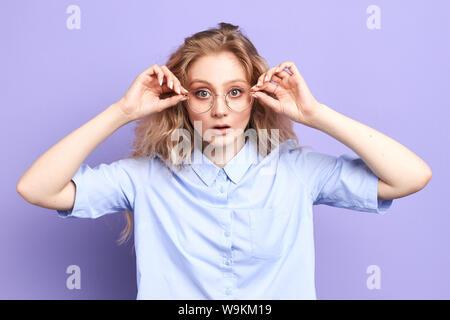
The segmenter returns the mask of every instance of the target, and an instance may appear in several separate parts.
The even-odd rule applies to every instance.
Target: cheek
[[[208,123],[206,117],[198,114],[190,113],[189,114],[189,119],[191,123],[191,124],[197,132],[199,132],[203,133],[206,129],[208,127]]]
[[[240,119],[240,123],[244,128],[250,120],[251,112],[252,111],[246,111],[244,115],[243,114]]]

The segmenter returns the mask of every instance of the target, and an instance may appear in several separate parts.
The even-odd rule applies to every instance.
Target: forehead
[[[234,54],[227,52],[217,54],[204,56],[194,61],[187,71],[187,84],[188,86],[195,83],[201,83],[219,87],[233,83],[247,83],[247,76],[244,68],[240,62]]]

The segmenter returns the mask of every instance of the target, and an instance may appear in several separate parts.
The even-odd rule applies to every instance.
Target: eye
[[[209,92],[205,90],[201,90],[203,89],[195,91],[195,95],[201,98],[206,98],[208,97],[204,95],[202,96],[198,96],[198,93],[202,92],[205,93],[209,94]]]
[[[237,95],[233,95],[233,91],[235,94],[237,90],[238,91],[241,93],[242,93],[242,90],[237,88],[233,88],[235,89],[230,90],[231,97],[237,97]]]

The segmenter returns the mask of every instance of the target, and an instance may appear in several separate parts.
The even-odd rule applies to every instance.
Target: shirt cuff
[[[82,185],[82,166],[77,171],[74,176],[71,180],[75,183],[76,189],[74,205],[71,210],[56,210],[59,217],[63,218],[76,217],[83,217],[83,213],[85,213],[85,208],[88,203],[87,195],[83,192]]]
[[[393,199],[378,199],[378,183],[379,179],[372,171],[369,177],[369,183],[368,194],[366,198],[367,200],[366,206],[371,210],[371,212],[377,213],[381,215],[385,214],[391,206],[393,202]]]

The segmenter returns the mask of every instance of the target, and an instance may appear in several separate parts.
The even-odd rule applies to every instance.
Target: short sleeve
[[[323,204],[336,207],[345,208],[358,211],[385,214],[393,203],[393,199],[385,200],[378,199],[378,183],[379,179],[364,162],[361,158],[343,154],[338,157],[314,151],[308,148],[301,148],[290,152],[295,152],[296,165],[305,181],[305,185],[309,186],[313,205]]]
[[[103,215],[113,213],[126,211],[133,211],[135,191],[135,185],[132,162],[134,159],[128,158],[116,161],[109,164],[104,163],[92,168],[84,162],[76,172],[72,179],[76,186],[76,191],[74,207],[70,210],[56,210],[59,217],[64,218],[72,217],[85,218],[97,218]]]

